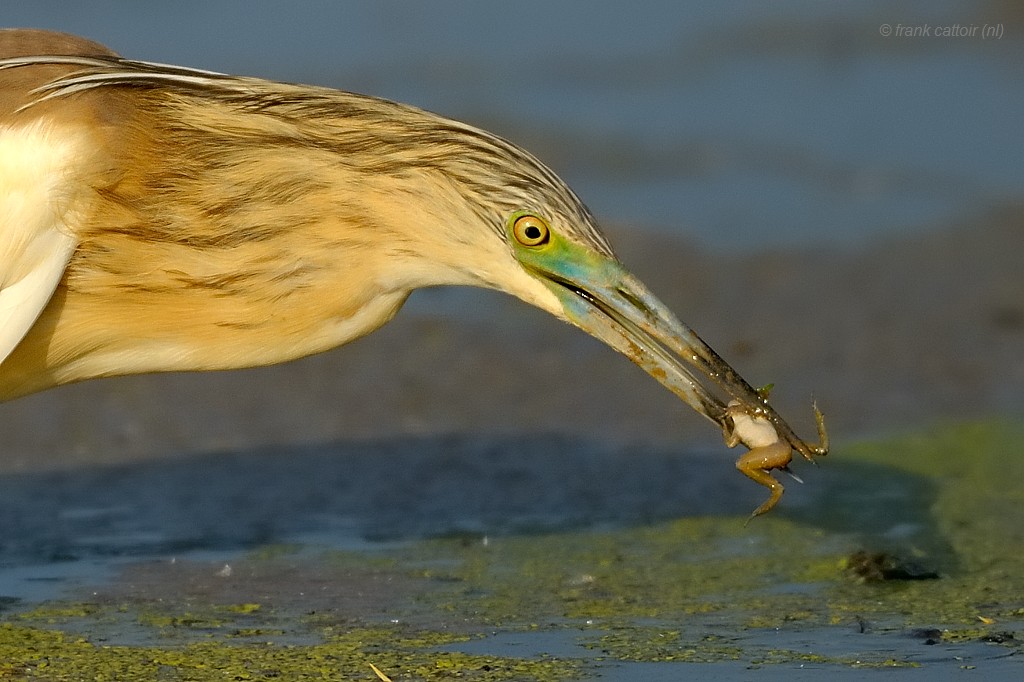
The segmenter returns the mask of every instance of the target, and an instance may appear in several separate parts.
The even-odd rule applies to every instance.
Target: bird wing
[[[26,243],[13,246],[8,238],[12,226],[6,221],[0,225],[0,363],[4,360],[29,330],[47,304],[62,277],[76,245],[76,240],[59,229],[47,229],[35,235]],[[7,204],[11,198],[3,196],[3,184],[0,180],[0,215],[11,216]]]
[[[86,62],[117,59],[117,55],[100,45],[78,37],[46,31],[22,29],[1,29],[0,34],[0,63],[11,66],[0,66],[0,362],[4,361],[24,337],[46,307],[61,279],[77,245],[74,228],[69,223],[75,219],[83,187],[74,171],[88,156],[88,145],[64,123],[84,109],[69,107],[64,118],[57,109],[19,115],[18,110],[38,97],[32,91],[53,79],[74,68],[76,59]],[[55,60],[49,69],[36,70],[30,67],[48,64],[50,59]],[[33,54],[49,55],[34,63]],[[12,66],[27,67],[7,70]]]
[[[71,257],[77,241],[65,223],[70,214],[66,203],[67,195],[62,176],[72,150],[58,143],[36,126],[12,128],[0,126],[0,361],[6,358],[28,331],[50,299]]]
[[[66,223],[74,214],[75,200],[80,191],[71,172],[83,155],[83,145],[50,118],[19,117],[9,109],[23,97],[16,83],[0,77],[0,363],[4,360],[23,338],[47,304],[63,274],[77,241]]]

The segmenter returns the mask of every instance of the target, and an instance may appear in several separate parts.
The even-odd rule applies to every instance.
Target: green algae
[[[958,567],[938,580],[864,584],[845,571],[850,551],[866,545],[894,543],[891,539],[872,536],[873,522],[861,533],[838,534],[815,526],[812,515],[771,515],[746,528],[735,519],[704,517],[599,533],[571,533],[491,539],[487,544],[441,541],[417,550],[421,561],[434,554],[434,565],[418,574],[449,585],[442,608],[494,624],[565,619],[677,618],[706,612],[750,613],[760,626],[790,621],[836,622],[854,614],[889,615],[903,622],[975,623],[980,614],[996,618],[1019,617],[1024,593],[1024,574],[1018,567],[1024,548],[1024,459],[1019,452],[1024,430],[1008,423],[965,425],[841,450],[828,462],[862,471],[865,465],[883,466],[881,476],[896,468],[927,479],[935,493],[929,509],[910,508],[899,498],[883,503],[871,500],[871,482],[848,481],[850,489],[862,492],[864,516],[875,518],[881,505],[889,527],[902,523],[901,517],[924,528],[903,552],[920,555],[920,536],[953,556],[921,558]]]
[[[753,537],[738,523],[723,523],[721,519],[700,518],[676,521],[645,528],[599,533],[579,533],[496,539],[483,546],[454,546],[445,542],[425,550],[461,559],[446,569],[433,568],[422,573],[448,587],[434,593],[445,598],[441,607],[465,617],[476,617],[489,624],[558,620],[613,620],[643,618],[675,618],[687,615],[734,609],[744,597],[760,599],[762,592],[784,582],[797,582],[806,571],[790,562],[791,553],[771,551],[784,540],[789,551],[813,557],[821,539],[781,519],[766,525]],[[804,600],[794,597],[791,601],[806,611]]]
[[[0,678],[80,679],[69,671],[88,670],[94,679],[254,679],[276,675],[284,679],[368,679],[371,662],[394,679],[569,679],[589,665],[585,660],[674,663],[710,663],[741,660],[752,666],[807,663],[853,667],[901,667],[919,665],[888,652],[884,657],[821,654],[769,646],[758,634],[778,629],[815,631],[823,637],[857,628],[897,633],[916,628],[938,628],[943,642],[981,641],[1021,651],[1024,581],[1018,562],[1024,551],[1024,461],[1020,451],[1024,426],[992,421],[942,427],[926,432],[840,447],[822,464],[834,480],[812,507],[790,510],[784,506],[744,528],[745,517],[694,517],[637,527],[488,538],[466,535],[365,552],[309,549],[294,545],[277,545],[252,551],[236,565],[289,582],[324,573],[329,581],[368,578],[408,589],[413,596],[382,606],[382,613],[400,625],[380,627],[381,616],[325,606],[306,612],[252,592],[217,605],[210,597],[159,601],[137,598],[106,603],[56,602],[3,614],[0,647]],[[581,649],[558,658],[471,655],[436,649],[497,630],[569,632]],[[936,569],[940,579],[864,581],[850,570],[850,557],[859,550],[896,552]],[[82,635],[94,623],[128,623],[137,634],[107,643]],[[714,620],[715,634],[701,625]]]
[[[709,660],[720,654],[696,642],[664,649],[666,627],[654,633],[630,625],[638,621],[686,622],[710,613],[729,620],[739,630],[798,626],[849,628],[861,623],[890,632],[930,624],[947,628],[975,628],[982,618],[993,622],[979,629],[975,639],[1011,624],[1005,646],[1020,646],[1011,628],[1021,621],[1024,579],[1018,560],[1024,553],[1024,461],[1020,451],[1024,427],[1003,422],[951,426],[838,450],[827,464],[840,469],[846,497],[842,532],[830,517],[836,510],[813,508],[812,513],[774,514],[744,529],[739,519],[691,518],[644,527],[596,533],[570,533],[493,539],[474,544],[439,541],[417,552],[435,556],[430,568],[419,574],[444,586],[431,594],[441,610],[498,627],[595,623],[618,630],[612,655],[622,660],[688,660],[680,651],[693,651],[692,660]],[[850,553],[865,547],[893,548],[919,561],[941,567],[940,579],[865,583],[847,571]],[[902,525],[915,530],[903,539],[888,536],[887,530]],[[911,665],[894,658],[871,663],[880,666]],[[835,657],[831,662],[849,666],[860,660]]]
[[[752,665],[757,666],[801,663],[842,665],[854,668],[917,668],[922,666],[918,663],[899,659],[878,657],[871,660],[860,657],[829,656],[820,654],[781,649],[771,649],[765,656],[753,659]]]
[[[188,607],[184,608],[178,605],[169,605],[162,608],[143,608],[138,611],[137,620],[139,625],[158,630],[162,635],[167,636],[185,631],[204,632],[219,630],[236,624],[232,617],[233,613],[228,608],[214,605],[205,607],[200,611]]]
[[[1024,556],[1024,458],[1024,427],[1009,422],[961,424],[878,443],[864,443],[850,449],[849,457],[865,462],[879,462],[935,482],[935,497],[928,512],[933,533],[946,541],[953,558],[942,580],[874,585],[854,585],[842,582],[830,595],[835,613],[857,613],[879,617],[895,615],[904,622],[929,622],[959,625],[977,623],[980,617],[997,620],[1019,620],[1024,597],[1024,578],[1019,557]]]
[[[13,617],[18,620],[42,622],[52,624],[63,623],[76,618],[84,618],[96,615],[100,608],[96,604],[84,603],[52,603],[43,605],[30,610],[18,612]]]
[[[553,659],[530,660],[433,651],[437,646],[461,640],[458,636],[427,632],[408,636],[395,629],[356,628],[331,637],[320,644],[305,646],[279,646],[268,643],[240,646],[216,642],[201,642],[174,648],[94,645],[83,637],[71,637],[62,632],[0,623],[0,674],[10,679],[75,680],[89,679],[94,681],[146,679],[202,681],[232,679],[344,680],[372,679],[370,662],[394,679],[449,680],[455,672],[461,680],[535,680],[542,682],[574,678],[578,667],[572,663]]]
[[[707,634],[688,638],[679,630],[640,626],[633,628],[619,628],[593,639],[584,640],[584,646],[618,661],[711,663],[739,659],[745,654],[743,648],[714,635]]]

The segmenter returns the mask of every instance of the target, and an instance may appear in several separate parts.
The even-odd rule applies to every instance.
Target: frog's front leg
[[[770,444],[753,448],[736,460],[736,468],[745,475],[756,482],[770,489],[770,497],[751,514],[752,518],[770,511],[782,497],[785,487],[769,473],[774,469],[785,469],[792,460],[792,449],[786,441],[777,441]]]

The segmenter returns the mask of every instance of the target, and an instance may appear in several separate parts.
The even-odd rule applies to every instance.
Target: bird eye
[[[518,242],[523,245],[529,247],[533,247],[540,246],[548,242],[550,234],[550,230],[546,223],[541,219],[533,215],[522,215],[514,219],[512,227],[513,234]]]

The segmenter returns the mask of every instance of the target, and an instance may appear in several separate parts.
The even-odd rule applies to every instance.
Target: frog
[[[736,468],[746,476],[771,490],[769,498],[752,512],[746,522],[773,509],[781,499],[785,488],[772,474],[773,469],[783,471],[802,483],[801,479],[788,468],[792,460],[793,446],[791,442],[781,437],[775,427],[760,408],[749,406],[735,399],[726,404],[723,431],[726,445],[731,448],[741,444],[749,449],[736,460]],[[824,416],[815,404],[814,409],[821,445],[809,449],[815,454],[822,455],[828,452],[828,438],[824,425]],[[766,401],[771,385],[757,390]]]

